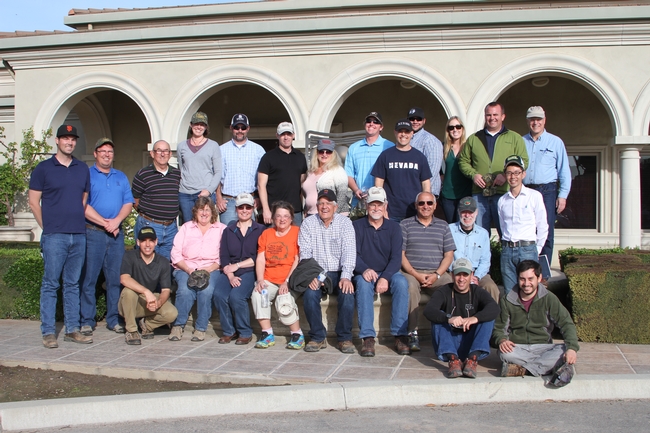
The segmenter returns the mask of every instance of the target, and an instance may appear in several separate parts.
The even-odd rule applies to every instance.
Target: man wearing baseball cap
[[[243,112],[233,115],[231,122],[232,139],[221,146],[222,160],[222,173],[221,182],[216,192],[217,204],[221,222],[227,225],[233,221],[237,221],[235,198],[242,193],[248,193],[257,198],[257,172],[261,158],[265,155],[265,150],[258,144],[248,139],[248,134],[250,130],[249,118]]]
[[[549,226],[547,239],[540,253],[546,256],[550,264],[552,260],[554,241],[554,227],[557,214],[562,212],[566,205],[566,200],[569,194],[572,180],[568,157],[564,143],[560,138],[546,131],[545,127],[546,117],[544,109],[539,106],[531,106],[528,110],[526,116],[530,132],[523,137],[529,157],[529,165],[524,183],[527,187],[539,191],[543,197]]]
[[[417,213],[412,199],[422,191],[430,192],[430,183],[431,173],[427,159],[423,153],[411,146],[411,140],[413,136],[413,129],[408,119],[401,119],[396,123],[395,128],[396,145],[381,153],[371,173],[375,178],[375,186],[384,188],[389,202],[388,213],[391,220],[399,222],[405,218],[413,216]]]
[[[365,134],[365,138],[354,143],[349,147],[345,161],[345,170],[348,176],[348,186],[352,190],[353,196],[351,206],[355,207],[359,200],[363,199],[367,193],[368,189],[374,186],[374,177],[370,174],[377,159],[382,152],[387,149],[394,146],[395,144],[383,138],[380,134],[383,129],[383,120],[380,113],[373,111],[366,116],[364,122]]]
[[[433,294],[424,311],[425,317],[432,322],[432,333],[433,347],[439,360],[449,362],[448,378],[454,378],[462,376],[475,379],[477,375],[477,362],[490,354],[490,341],[495,320],[499,314],[500,309],[495,300],[482,288],[471,283],[473,274],[473,265],[471,261],[461,257],[452,264],[452,271],[454,282],[440,288]]]
[[[523,181],[526,176],[524,160],[519,155],[512,155],[505,158],[504,171],[510,190],[498,200],[498,212],[502,235],[501,271],[506,295],[517,285],[517,265],[524,260],[531,260],[538,261],[538,257],[545,242],[548,232],[548,224],[542,194],[523,185]]]
[[[119,313],[124,317],[126,324],[125,342],[129,345],[141,345],[141,338],[148,339],[154,338],[153,330],[161,326],[172,323],[176,318],[178,313],[176,308],[169,300],[171,292],[171,273],[169,260],[154,251],[157,241],[156,231],[151,227],[143,227],[137,235],[137,249],[127,251],[122,260],[120,272],[120,282],[124,286],[118,303]],[[141,333],[138,333],[138,317]]]
[[[432,176],[430,180],[431,191],[438,199],[441,189],[441,184],[440,171],[443,160],[443,145],[439,139],[424,129],[426,122],[425,114],[423,109],[419,107],[412,107],[408,112],[407,117],[412,126],[414,134],[411,141],[412,147],[422,152],[428,160],[429,166]]]
[[[44,263],[44,273],[41,286],[40,306],[41,326],[43,345],[47,348],[57,348],[55,321],[57,295],[60,285],[59,280],[63,279],[63,297],[65,332],[64,341],[86,344],[93,342],[92,338],[80,333],[80,299],[79,280],[85,256],[86,242],[86,232],[84,212],[90,186],[90,177],[87,165],[73,156],[78,136],[76,126],[63,124],[58,128],[55,140],[57,150],[55,155],[39,163],[32,173],[29,184],[28,199],[30,207],[37,222],[42,229],[41,246]]]
[[[375,357],[374,299],[375,293],[379,295],[386,293],[392,295],[390,332],[395,338],[395,349],[399,355],[410,355],[407,332],[409,292],[407,279],[400,272],[402,252],[402,234],[399,224],[384,217],[387,202],[385,190],[380,187],[373,187],[368,190],[368,216],[354,221],[353,225],[355,233],[357,254],[353,280],[358,314],[359,336],[363,341],[360,355],[366,357]]]
[[[282,122],[278,125],[276,136],[278,140],[278,146],[264,155],[260,161],[257,174],[259,198],[262,206],[264,223],[270,226],[272,223],[271,204],[281,200],[291,203],[294,209],[294,223],[299,226],[302,221],[302,207],[301,186],[306,177],[307,169],[306,159],[303,153],[295,149],[292,144],[295,137],[294,126],[289,122]]]

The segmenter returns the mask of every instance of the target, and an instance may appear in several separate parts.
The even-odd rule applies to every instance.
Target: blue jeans
[[[490,353],[490,347],[489,342],[494,325],[494,321],[478,323],[471,326],[467,332],[457,332],[448,323],[440,324],[433,324],[432,340],[434,349],[439,360],[447,362],[448,360],[447,354],[455,354],[460,360],[465,360],[470,353],[478,351],[482,353],[477,360],[485,359]]]
[[[197,316],[194,323],[195,330],[202,331],[206,331],[209,320],[212,314],[212,299],[215,286],[221,271],[214,271],[210,273],[210,278],[208,286],[202,290],[191,288],[187,286],[189,276],[186,272],[176,269],[173,273],[175,279],[178,285],[175,301],[175,305],[178,311],[177,317],[172,326],[179,326],[184,327],[188,319],[191,309],[195,301],[197,304]]]
[[[537,246],[533,244],[525,247],[511,247],[503,246],[501,256],[501,271],[505,294],[506,296],[518,283],[518,276],[516,272],[516,268],[519,263],[524,260],[533,260],[537,262],[538,260]]]
[[[448,199],[441,196],[440,200],[447,223],[453,223],[459,221],[459,216],[457,211],[459,202],[460,204],[460,199]]]
[[[106,318],[107,326],[112,329],[118,324],[118,303],[121,291],[120,282],[120,270],[123,256],[125,251],[123,230],[119,231],[117,238],[103,230],[93,229],[86,227],[86,261],[81,275],[80,324],[95,327],[96,303],[96,284],[100,271],[103,270],[106,282],[106,299],[107,311]]]
[[[181,213],[182,220],[183,223],[187,222],[192,221],[192,209],[195,203],[199,196],[199,193],[188,194],[179,192],[179,205]],[[216,196],[213,192],[210,197],[213,203],[216,203]],[[234,200],[233,205],[234,207]]]
[[[55,321],[57,297],[57,292],[60,286],[59,281],[63,276],[63,296],[64,322],[67,334],[80,329],[80,311],[79,280],[85,256],[86,234],[73,234],[53,233],[51,234],[43,234],[41,238],[41,246],[44,263],[44,273],[41,286],[40,305],[41,327],[42,335],[55,334]]]
[[[224,197],[225,200],[227,200],[227,207],[224,212],[220,214],[220,222],[226,225],[233,221],[237,221],[238,219],[236,212],[235,199],[233,198],[228,198]]]
[[[160,254],[169,260],[174,238],[178,232],[178,226],[175,222],[167,226],[150,221],[138,215],[134,230],[134,236],[136,239],[140,229],[144,227],[149,227],[153,228],[157,236],[157,244],[155,248],[156,253]]]
[[[541,255],[546,255],[550,265],[552,261],[554,242],[554,228],[556,217],[556,201],[558,197],[557,187],[557,183],[547,183],[549,184],[540,185],[536,188],[534,188],[542,194],[543,200],[546,210],[548,226],[548,234],[547,239],[541,251]]]
[[[376,332],[374,328],[374,309],[373,305],[375,293],[375,282],[367,282],[362,275],[355,275],[353,279],[358,316],[358,321],[360,330],[359,334],[359,338],[376,337]],[[390,293],[393,297],[392,302],[390,331],[393,336],[406,336],[408,324],[408,305],[409,297],[407,280],[400,272],[396,272],[389,282],[389,290],[385,293]]]
[[[214,289],[212,301],[219,314],[221,327],[225,336],[231,336],[238,332],[240,336],[247,338],[252,336],[252,329],[250,323],[250,314],[249,303],[255,282],[255,272],[251,271],[241,275],[241,284],[237,287],[232,287],[228,278],[225,274],[219,273]]]
[[[334,291],[333,293],[337,295],[337,321],[335,331],[337,335],[337,340],[341,342],[352,340],[352,327],[355,302],[355,297],[354,293],[342,293],[339,288],[340,272],[327,272],[328,277],[332,280]],[[308,288],[303,294],[303,306],[305,311],[305,315],[310,327],[309,335],[312,341],[322,342],[326,337],[326,327],[323,325],[321,304],[322,290],[312,290]]]
[[[492,223],[494,223],[500,237],[502,236],[499,217],[498,214],[498,201],[503,194],[496,194],[487,198],[481,194],[472,194],[477,203],[478,213],[476,220],[477,224],[485,229],[490,233]]]

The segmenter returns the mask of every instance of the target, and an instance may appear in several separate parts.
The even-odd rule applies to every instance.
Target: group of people
[[[266,348],[275,344],[270,305],[292,333],[286,348],[316,352],[328,346],[320,302],[324,294],[337,294],[337,348],[344,353],[355,353],[351,328],[356,307],[362,356],[374,357],[376,332],[373,302],[376,294],[392,294],[390,333],[395,337],[395,350],[404,356],[420,349],[418,328],[421,291],[433,294],[423,314],[433,323],[433,342],[438,358],[449,362],[449,377],[476,377],[476,362],[488,354],[491,335],[504,361],[503,375],[519,374],[518,366],[536,375],[559,371],[570,376],[577,346],[575,327],[558,300],[542,285],[537,255],[549,244],[552,252],[552,218],[563,209],[571,179],[563,143],[544,129],[546,115],[541,107],[531,107],[527,114],[531,132],[524,138],[504,127],[505,111],[497,101],[485,108],[485,128],[467,138],[459,117],[449,118],[444,145],[425,129],[424,111],[416,106],[394,125],[395,144],[381,137],[383,118],[375,111],[364,118],[365,137],[350,146],[343,164],[332,139],[320,139],[309,166],[303,154],[292,146],[295,135],[293,124],[284,121],[277,126],[278,146],[268,152],[248,138],[250,124],[246,114],[236,114],[231,121],[232,140],[220,145],[208,138],[208,115],[199,111],[192,116],[187,139],[177,145],[178,168],[170,166],[171,148],[163,139],[155,142],[150,153],[154,163],[138,171],[131,186],[125,174],[112,168],[115,147],[111,139],[101,138],[94,147],[95,164],[89,169],[72,155],[78,136],[75,126],[61,125],[56,136],[57,153],[33,170],[28,200],[43,233],[41,242],[45,266],[41,292],[43,346],[56,349],[54,314],[59,278],[63,278],[65,341],[90,344],[95,324],[95,297],[98,274],[103,270],[106,281],[108,329],[125,334],[126,344],[141,344],[141,339],[153,338],[156,327],[171,325],[170,341],[181,341],[191,308],[197,303],[191,341],[203,341],[213,307],[218,311],[223,332],[218,343],[248,345],[253,338],[249,301],[262,332],[254,347]],[[490,276],[490,224],[494,219],[502,241],[503,296]],[[121,224],[136,206],[136,249],[125,252]],[[550,323],[560,324],[567,344],[556,349],[550,337]],[[301,295],[309,328],[307,342],[301,329],[296,301]],[[347,216],[357,206],[365,206],[366,215],[353,221]],[[432,215],[440,199],[448,223]],[[536,312],[536,329],[518,315]],[[549,360],[558,354],[553,365],[532,360],[537,354]],[[171,303],[172,274],[178,288]],[[523,346],[551,345],[547,351]],[[550,179],[551,165],[557,177]]]

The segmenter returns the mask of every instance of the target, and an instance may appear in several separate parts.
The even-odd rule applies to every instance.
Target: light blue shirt
[[[368,144],[365,138],[354,143],[349,147],[345,162],[345,170],[348,176],[353,178],[359,188],[366,190],[374,186],[374,177],[370,174],[380,153],[391,147],[395,146],[394,143],[387,140],[380,136],[372,145]],[[353,208],[358,201],[355,196],[352,201]]]
[[[422,152],[427,159],[432,175],[430,180],[431,184],[431,193],[436,196],[440,196],[441,184],[440,172],[443,159],[443,146],[439,139],[422,128],[413,135],[411,142],[412,147]]]
[[[253,193],[257,188],[257,172],[260,160],[266,151],[258,144],[248,139],[242,146],[238,146],[231,140],[221,146],[222,169],[221,186],[221,194],[235,197],[241,193]]]
[[[88,204],[102,217],[108,219],[115,218],[125,204],[134,203],[129,180],[124,173],[111,167],[109,174],[99,170],[95,164],[89,168],[90,178],[90,190],[88,198]]]
[[[545,184],[560,181],[558,197],[566,199],[570,191],[572,179],[568,157],[563,141],[559,137],[544,131],[535,142],[529,133],[523,137],[529,158],[529,165],[526,171],[526,176],[524,180],[524,185],[537,184]]]
[[[469,234],[465,233],[460,226],[460,222],[448,224],[456,245],[456,249],[454,252],[454,260],[461,258],[469,259],[472,263],[475,275],[479,280],[490,272],[491,255],[489,233],[483,228],[475,224],[472,230]]]

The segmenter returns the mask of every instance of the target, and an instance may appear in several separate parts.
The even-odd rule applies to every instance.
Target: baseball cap
[[[373,118],[377,119],[383,126],[383,120],[381,114],[373,111],[366,116],[365,119],[366,120],[369,118]]]
[[[517,165],[523,169],[525,169],[525,165],[523,159],[518,155],[511,155],[505,159],[504,167],[504,171],[509,165]]]
[[[534,118],[539,118],[544,119],[545,117],[545,113],[544,109],[540,106],[531,106],[527,111],[527,116],[526,114],[527,119]]]
[[[458,205],[458,211],[459,213],[464,211],[475,212],[477,208],[477,203],[476,201],[473,197],[469,196],[461,199]]]
[[[286,294],[277,295],[275,303],[276,303],[276,310],[283,324],[290,323],[295,323],[299,318],[298,314],[297,307],[290,293],[284,293]]]
[[[381,187],[371,187],[368,191],[368,195],[366,200],[368,204],[377,201],[384,203],[386,200],[386,195],[385,190]]]
[[[113,148],[114,146],[114,144],[110,138],[104,137],[102,138],[100,138],[96,143],[94,149],[96,150],[100,147],[106,144],[110,144]]]
[[[289,122],[282,122],[278,125],[277,130],[277,135],[280,135],[286,132],[289,132],[293,134],[295,133],[293,125]]]
[[[252,195],[248,193],[241,193],[235,197],[235,206],[237,207],[244,204],[247,204],[254,207],[255,206],[254,201],[254,199]]]
[[[202,123],[208,126],[208,118],[206,114],[202,112],[198,111],[200,112],[197,112],[192,115],[190,123],[193,124]]]
[[[324,139],[319,139],[318,143],[317,150],[325,150],[334,151],[335,145],[334,141],[331,140],[326,138],[322,138]]]
[[[330,189],[324,189],[320,191],[319,191],[317,199],[323,198],[324,197],[328,199],[329,201],[336,202],[337,198],[335,192]]]
[[[157,235],[154,229],[150,227],[143,227],[138,233],[137,239],[141,241],[145,240],[146,239],[157,240]]]
[[[231,126],[235,126],[239,124],[244,124],[247,128],[249,125],[249,121],[248,117],[244,114],[240,113],[234,115],[231,121]]]
[[[59,138],[63,136],[68,136],[79,137],[76,127],[72,125],[67,125],[65,124],[60,126],[57,130],[57,132],[56,137]]]
[[[412,125],[408,119],[399,119],[395,125],[395,131],[399,131],[400,130],[405,129],[410,132],[411,131],[413,131]]]
[[[424,119],[425,118],[425,114],[423,109],[419,107],[413,107],[408,111],[407,118],[416,117]]]
[[[453,262],[452,267],[452,273],[455,275],[461,272],[468,273],[466,274],[471,274],[473,270],[473,266],[471,261],[466,258],[460,258]]]

